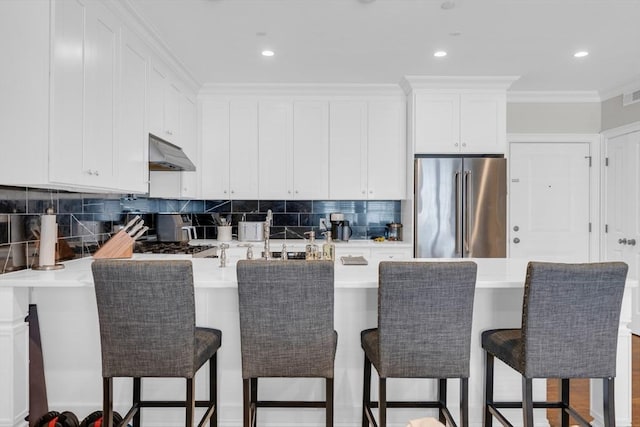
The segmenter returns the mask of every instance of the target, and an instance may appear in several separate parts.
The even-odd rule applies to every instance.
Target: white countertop
[[[84,258],[64,262],[65,268],[61,270],[48,271],[24,270],[5,274],[0,277],[0,287],[92,287],[93,283],[90,267],[93,258]],[[188,259],[193,262],[195,288],[228,288],[237,286],[235,263],[231,263],[227,267],[219,268],[219,259],[203,258],[193,258],[189,255],[143,254],[134,254],[132,260],[153,260]],[[477,288],[518,288],[523,286],[527,260],[515,259],[470,259],[478,264],[478,271]],[[335,268],[335,285],[336,289],[345,288],[376,288],[378,276],[377,262],[371,262],[366,266],[343,266],[338,259]],[[420,259],[415,261],[462,261],[459,259],[452,260],[444,259]]]
[[[413,248],[412,242],[402,241],[389,241],[377,242],[370,239],[353,239],[348,241],[333,240],[337,247],[344,248]],[[190,245],[209,245],[218,246],[223,243],[227,244],[231,247],[246,247],[251,244],[254,247],[262,247],[265,241],[243,242],[235,240],[228,242],[223,242],[213,239],[196,239],[189,242]],[[281,248],[283,243],[288,245],[305,246],[309,240],[299,239],[270,239],[270,247],[274,250]],[[321,245],[325,243],[325,239],[315,239],[316,244]]]

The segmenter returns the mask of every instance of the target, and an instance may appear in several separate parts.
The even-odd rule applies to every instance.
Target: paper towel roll
[[[41,216],[40,233],[39,264],[41,266],[51,266],[55,265],[55,257],[57,238],[57,230],[56,215],[45,214]]]

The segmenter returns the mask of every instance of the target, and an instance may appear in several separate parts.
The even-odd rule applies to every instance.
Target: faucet
[[[263,225],[264,242],[263,258],[267,260],[271,259],[270,246],[270,241],[269,243],[270,235],[270,227],[272,223],[272,211],[270,208],[267,212],[267,216]]]

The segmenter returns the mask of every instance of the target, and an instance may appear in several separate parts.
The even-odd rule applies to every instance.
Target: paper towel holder
[[[43,217],[48,216],[54,217],[47,221],[52,221],[54,225],[51,229],[47,228],[47,233],[43,233],[42,218],[41,219],[40,241],[39,254],[39,259],[42,251],[42,242],[43,236],[49,233],[53,233],[49,236],[45,236],[45,237],[54,239],[56,243],[55,244],[54,248],[57,246],[58,242],[57,223],[54,221],[56,220],[54,212],[52,208],[48,208],[45,215]],[[42,265],[38,264],[31,267],[34,270],[46,271],[63,269],[65,267],[63,264],[55,263],[55,255],[54,256],[54,263],[50,265]],[[53,253],[55,254],[55,248]]]

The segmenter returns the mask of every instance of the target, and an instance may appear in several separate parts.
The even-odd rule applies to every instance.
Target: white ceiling
[[[425,0],[128,0],[199,83],[399,83],[404,75],[514,75],[522,77],[510,87],[515,91],[597,91],[602,94],[623,86],[640,82],[640,0],[455,0],[455,8],[447,10],[440,8],[443,1]],[[268,59],[259,54],[265,47],[274,50],[276,55]],[[586,58],[576,59],[572,53],[584,49],[591,53]],[[433,58],[433,52],[440,49],[448,51],[447,58]]]

